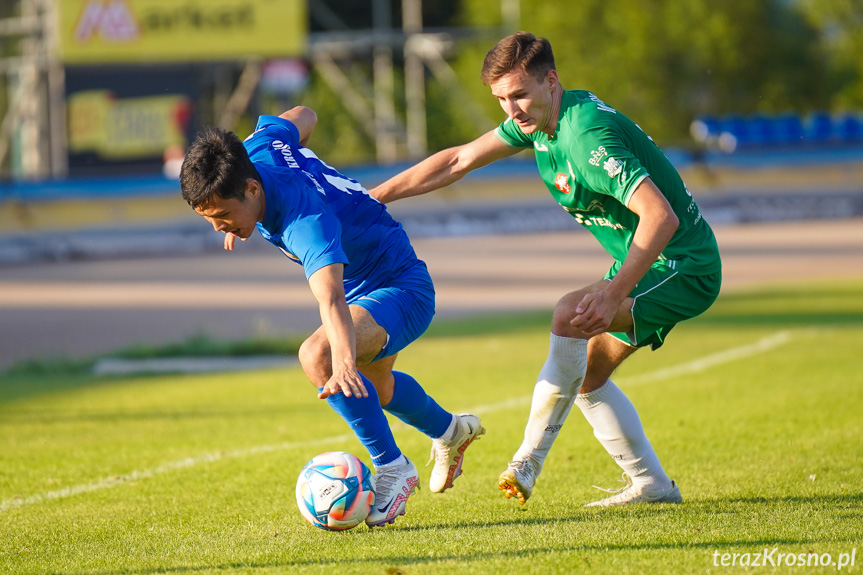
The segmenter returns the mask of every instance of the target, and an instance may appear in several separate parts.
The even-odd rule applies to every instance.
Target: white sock
[[[533,394],[529,419],[525,431],[524,441],[515,454],[514,461],[530,457],[538,466],[537,472],[541,470],[543,463],[569,412],[583,382],[587,365],[587,340],[562,337],[552,333],[550,337],[549,355],[539,375]]]
[[[374,465],[376,473],[381,470],[387,469],[387,468],[399,466],[406,465],[408,461],[406,457],[403,454],[391,462],[383,465]]]
[[[586,394],[579,394],[575,401],[594,430],[594,435],[615,461],[631,479],[634,485],[644,488],[649,491],[653,489],[667,489],[671,484],[646,436],[635,408],[629,398],[609,379],[605,384],[593,391]]]
[[[441,442],[446,443],[452,440],[455,435],[456,431],[456,424],[457,418],[455,414],[453,414],[452,419],[447,429],[442,436],[438,438]]]

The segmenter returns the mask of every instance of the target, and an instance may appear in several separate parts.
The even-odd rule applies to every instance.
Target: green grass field
[[[425,488],[409,500],[408,514],[387,528],[330,533],[313,528],[301,518],[294,500],[295,477],[304,463],[317,453],[338,448],[369,458],[342,421],[319,400],[299,369],[216,375],[97,378],[79,373],[21,371],[0,377],[0,571],[19,574],[126,573],[402,573],[686,573],[739,570],[720,566],[723,553],[738,564],[767,549],[769,572],[834,572],[839,566],[787,567],[781,554],[817,554],[819,561],[855,552],[855,565],[841,572],[861,572],[863,549],[863,284],[863,280],[729,292],[705,315],[675,329],[664,349],[637,353],[614,377],[638,408],[648,433],[668,472],[681,486],[685,504],[597,510],[581,506],[604,495],[590,485],[615,487],[620,473],[575,409],[553,450],[531,500],[523,508],[500,494],[495,481],[521,440],[532,386],[546,353],[548,312],[482,320],[440,323],[401,356],[398,367],[415,375],[445,408],[479,413],[489,432],[467,452],[464,475],[443,495],[427,491],[429,439],[399,423],[393,426],[402,450],[418,464]]]

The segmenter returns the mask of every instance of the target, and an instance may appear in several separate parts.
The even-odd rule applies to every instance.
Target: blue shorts
[[[396,354],[422,335],[430,325],[435,312],[435,293],[433,284],[425,263],[417,259],[417,264],[391,281],[385,286],[351,298],[347,303],[351,305],[359,305],[368,311],[379,325],[384,328],[388,336],[386,344],[374,361]]]

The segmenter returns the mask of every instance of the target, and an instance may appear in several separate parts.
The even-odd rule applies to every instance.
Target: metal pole
[[[40,71],[38,61],[38,47],[32,35],[27,35],[21,40],[22,55],[21,66],[18,71],[19,84],[20,112],[17,129],[18,151],[18,175],[27,178],[38,176],[40,167],[39,131],[40,92],[39,88],[40,80]],[[23,19],[38,19],[38,10],[35,0],[22,0],[21,7],[21,14]]]
[[[427,152],[427,138],[424,66],[416,45],[412,40],[416,35],[422,33],[422,0],[402,0],[403,20],[403,27],[406,37],[404,49],[405,61],[405,86],[407,117],[406,121],[408,154],[413,158],[420,158],[425,156]]]
[[[393,59],[392,49],[389,44],[383,41],[383,36],[391,30],[392,25],[390,0],[374,0],[373,7],[373,19],[375,42],[373,57],[375,126],[375,134],[377,158],[379,162],[393,162],[397,160],[396,134],[394,96]]]
[[[42,0],[45,2],[43,15],[44,25],[44,34],[47,44],[48,63],[47,68],[48,90],[48,113],[50,152],[50,175],[55,178],[60,178],[68,175],[68,153],[66,135],[67,130],[65,108],[65,69],[59,58],[60,31],[59,26],[59,15],[57,11],[57,3],[49,0]]]

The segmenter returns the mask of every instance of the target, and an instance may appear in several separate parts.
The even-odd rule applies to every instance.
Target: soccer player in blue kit
[[[232,250],[236,239],[246,240],[257,230],[294,262],[301,264],[319,308],[322,324],[301,346],[298,357],[306,375],[329,405],[345,420],[368,450],[375,468],[375,503],[365,523],[371,527],[392,523],[405,512],[406,501],[418,486],[418,469],[397,447],[383,410],[431,437],[434,465],[429,483],[431,492],[444,492],[461,473],[464,451],[475,438],[485,432],[477,416],[470,414],[454,415],[441,408],[410,375],[392,370],[397,354],[427,329],[434,313],[434,289],[424,261],[418,259],[403,228],[360,184],[338,172],[305,147],[318,120],[313,110],[296,107],[278,116],[260,116],[255,132],[242,143],[233,133],[217,128],[204,129],[189,148],[182,167],[180,181],[184,199],[218,231],[225,233],[225,249]]]

